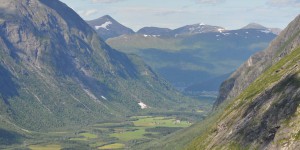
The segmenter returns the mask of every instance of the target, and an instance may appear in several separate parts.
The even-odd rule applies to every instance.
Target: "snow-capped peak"
[[[221,33],[226,29],[220,28],[217,30]]]
[[[99,26],[95,26],[96,31],[97,30],[101,28],[103,28],[107,30],[109,30],[107,27],[113,23],[110,21],[108,21]]]

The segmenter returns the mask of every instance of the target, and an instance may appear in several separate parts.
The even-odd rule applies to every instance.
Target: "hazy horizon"
[[[80,0],[75,2],[70,0],[61,0],[77,12],[84,20],[92,20],[108,14],[124,25],[133,29],[136,31],[141,28],[147,26],[164,27],[174,29],[189,24],[204,23],[204,24],[221,26],[227,29],[238,29],[250,23],[257,23],[270,28],[285,28],[288,24],[293,19],[300,13],[299,7],[300,5],[300,1],[294,0],[257,0],[247,1],[221,0],[165,0],[163,4],[158,0],[147,1],[135,0]]]

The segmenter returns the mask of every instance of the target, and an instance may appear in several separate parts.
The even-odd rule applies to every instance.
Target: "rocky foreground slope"
[[[275,150],[279,149],[292,150],[299,149],[300,145],[300,87],[300,60],[300,16],[298,16],[272,43],[267,49],[254,55],[234,73],[231,76],[228,80],[223,83],[221,96],[216,104],[214,113],[201,122],[181,131],[153,142],[139,146],[136,148],[149,150],[153,149],[176,150],[188,149],[189,150],[213,150],[217,149],[225,150],[264,149]]]
[[[229,100],[237,96],[247,87],[260,75],[264,72],[271,66],[276,63],[282,58],[288,54],[300,45],[300,17],[298,16],[294,21],[290,23],[288,27],[284,30],[281,33],[270,45],[267,49],[252,56],[235,72],[231,75],[232,76],[223,83],[220,89],[220,94],[216,103],[215,104],[216,107],[224,101]]]
[[[208,128],[197,138],[191,143],[187,149],[252,149],[267,149],[271,150],[278,149],[288,149],[292,150],[300,148],[300,65],[300,15],[272,42],[268,49],[254,55],[233,74],[221,87],[221,94],[216,105],[216,111]]]

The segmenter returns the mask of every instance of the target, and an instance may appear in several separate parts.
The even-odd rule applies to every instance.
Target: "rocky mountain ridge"
[[[9,1],[0,0],[0,77],[0,83],[5,86],[0,86],[0,127],[11,129],[18,127],[25,130],[42,131],[58,128],[84,125],[99,121],[112,120],[142,111],[140,103],[144,104],[154,111],[170,109],[174,110],[173,106],[181,106],[187,99],[174,90],[169,84],[154,73],[151,68],[143,63],[138,57],[118,52],[107,45],[88,24],[66,5],[57,0],[28,0],[24,1],[14,0]]]
[[[161,36],[169,34],[169,32],[173,31],[172,30],[167,28],[151,27],[144,27],[142,28],[135,33],[137,34],[148,35],[152,35]]]
[[[223,83],[220,89],[220,94],[218,99],[216,103],[216,106],[224,101],[232,98],[237,96],[242,91],[251,83],[261,74],[273,64],[280,60],[283,57],[289,53],[295,48],[296,48],[299,43],[299,32],[296,30],[300,27],[297,22],[300,18],[298,16],[286,29],[282,31],[282,32],[270,45],[267,49],[252,56],[234,73],[231,76],[228,80]]]

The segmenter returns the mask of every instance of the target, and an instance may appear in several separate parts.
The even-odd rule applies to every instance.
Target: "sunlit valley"
[[[190,0],[184,4],[179,0],[169,1],[164,4],[129,0],[84,0],[80,1],[60,0],[0,0],[0,149],[19,150],[88,150],[92,149],[109,150],[225,150],[293,150],[300,149],[300,34],[300,18],[296,8],[300,3],[296,1],[285,1],[265,0],[261,2],[205,1]],[[277,15],[276,9],[285,10],[283,14],[264,21],[263,16]],[[238,14],[232,15],[232,11],[247,12],[243,18]],[[211,9],[220,9],[216,14]],[[209,23],[198,23],[204,20]],[[214,18],[215,14],[221,18]]]

